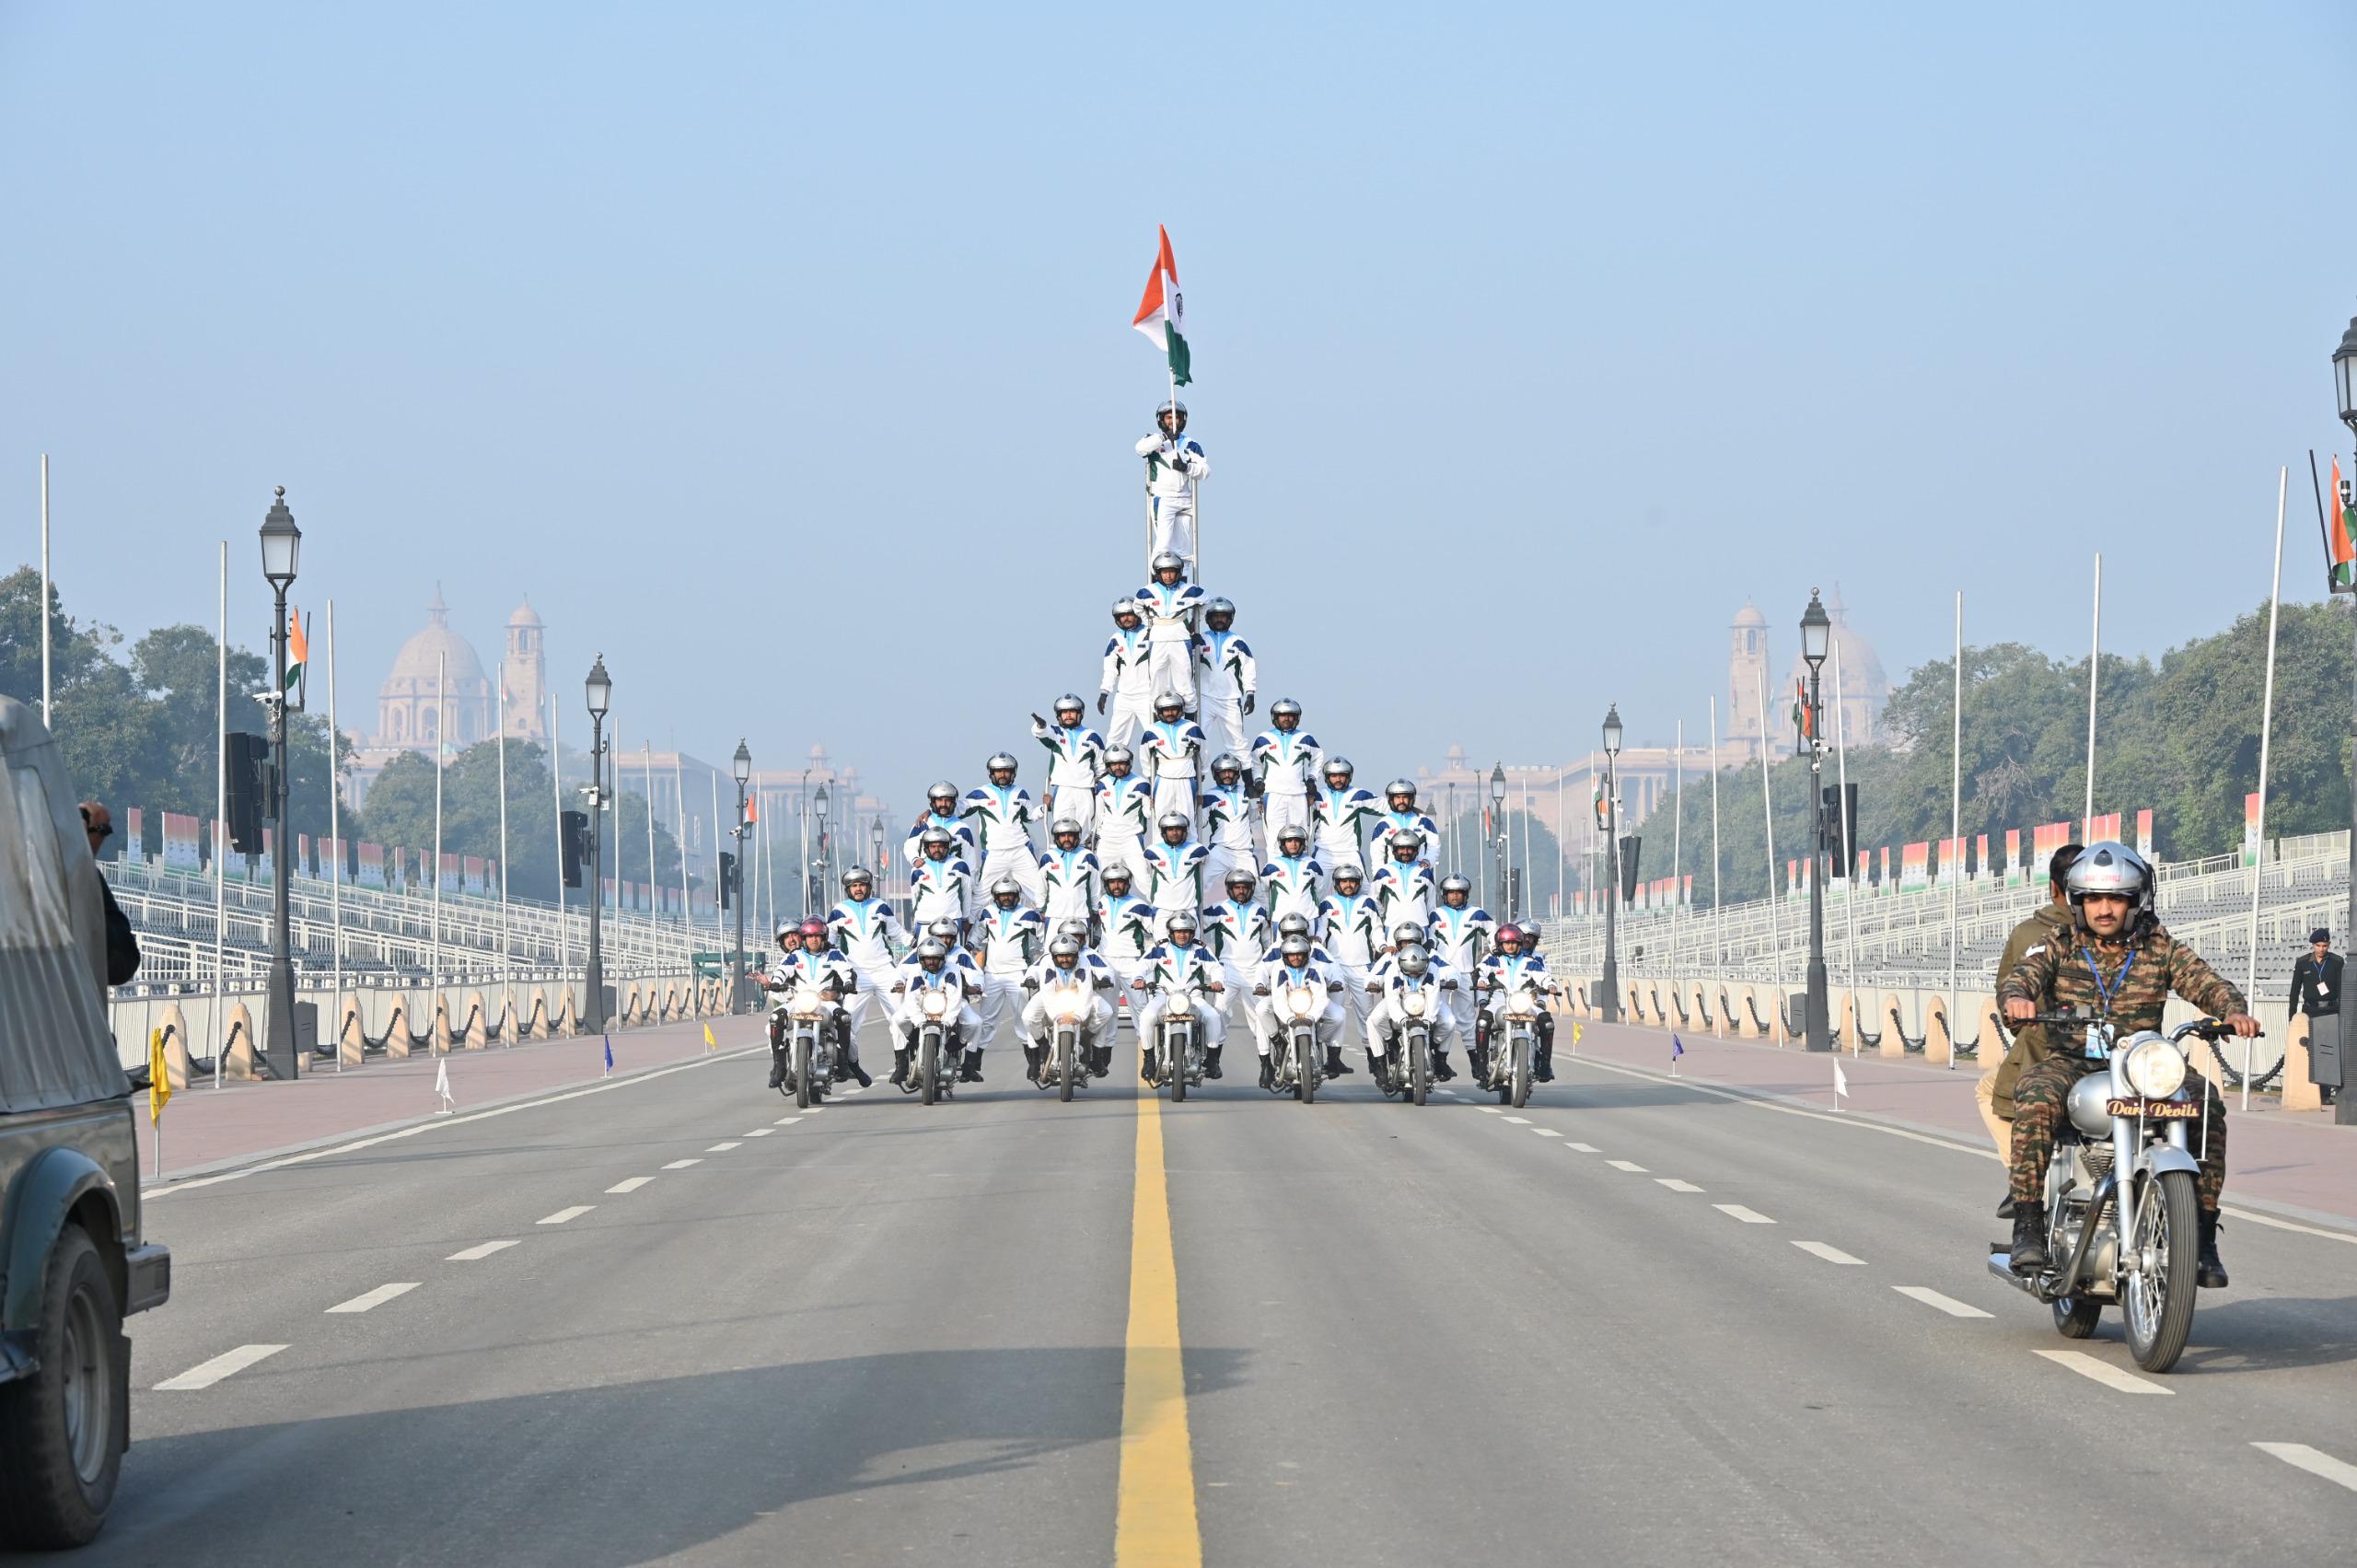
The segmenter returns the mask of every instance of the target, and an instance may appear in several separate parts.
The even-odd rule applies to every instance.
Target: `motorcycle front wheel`
[[[1065,1029],[1058,1031],[1057,1041],[1056,1066],[1059,1081],[1059,1100],[1064,1103],[1073,1100],[1075,1086],[1076,1030]]]
[[[939,1088],[941,1035],[935,1031],[927,1031],[922,1038],[920,1048],[920,1102],[928,1106],[936,1103]]]
[[[1408,1053],[1408,1098],[1414,1106],[1422,1107],[1427,1104],[1430,1083],[1430,1044],[1428,1039],[1403,1035],[1400,1048]]]
[[[2161,1173],[2156,1190],[2149,1182],[2140,1193],[2130,1246],[2132,1261],[2151,1258],[2153,1267],[2131,1270],[2123,1279],[2123,1311],[2131,1350],[2141,1368],[2151,1373],[2167,1372],[2180,1356],[2189,1337],[2195,1302],[2198,1240],[2195,1177],[2189,1172],[2173,1170]]]
[[[1183,1047],[1173,1050],[1166,1037],[1164,1054],[1164,1068],[1168,1084],[1170,1098],[1174,1103],[1183,1103],[1187,1098],[1190,1063],[1188,1059],[1190,1052]]]
[[[1531,1087],[1531,1059],[1533,1043],[1531,1036],[1526,1033],[1517,1037],[1515,1046],[1507,1098],[1514,1108],[1520,1109],[1527,1104]]]
[[[798,1109],[807,1109],[812,1106],[814,1098],[812,1064],[808,1036],[798,1030],[794,1040],[792,1070],[795,1087],[795,1101]]]

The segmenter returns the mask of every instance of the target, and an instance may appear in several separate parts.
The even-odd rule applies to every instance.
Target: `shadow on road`
[[[2194,1343],[2185,1352],[2177,1374],[2233,1373],[2316,1367],[2357,1360],[2357,1296],[2336,1298],[2260,1297],[2198,1307],[2193,1324]]]

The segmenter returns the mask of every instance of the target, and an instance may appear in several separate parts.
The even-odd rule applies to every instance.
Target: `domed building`
[[[403,643],[378,691],[375,734],[359,740],[348,778],[348,798],[356,809],[364,804],[369,785],[392,760],[406,750],[432,756],[438,742],[448,757],[497,735],[500,712],[499,694],[471,643],[449,625],[449,613],[438,584],[427,610],[427,624]],[[527,598],[508,618],[505,641],[506,731],[512,738],[546,739],[545,625]]]
[[[1805,660],[1798,655],[1798,620],[1782,633],[1795,652],[1780,680],[1771,668],[1770,622],[1748,599],[1730,623],[1726,748],[1736,760],[1758,759],[1765,747],[1771,758],[1792,754],[1795,744],[1791,719],[1796,682],[1805,687],[1809,674]],[[1834,657],[1829,656],[1820,675],[1827,742],[1856,746],[1885,744],[1888,740],[1880,723],[1891,692],[1887,677],[1874,646],[1847,621],[1846,606],[1837,585],[1825,601]],[[1835,713],[1836,657],[1840,675],[1840,714]]]
[[[1880,722],[1892,692],[1884,668],[1873,645],[1847,621],[1846,606],[1837,584],[1823,602],[1831,624],[1829,655],[1820,674],[1826,741],[1853,747],[1888,743]],[[1794,681],[1805,685],[1808,675],[1806,662],[1796,655],[1782,689],[1787,697],[1782,709],[1788,715]],[[1835,709],[1837,664],[1840,703],[1838,717]]]

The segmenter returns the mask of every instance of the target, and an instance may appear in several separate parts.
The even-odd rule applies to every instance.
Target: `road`
[[[2344,1559],[2357,1521],[2357,1245],[2305,1230],[2229,1225],[2234,1288],[2206,1295],[2181,1367],[2161,1379],[2137,1374],[2112,1316],[2091,1342],[2062,1342],[2036,1304],[1984,1273],[1997,1167],[1968,1147],[1572,1060],[1521,1113],[1465,1098],[1405,1108],[1349,1077],[1305,1109],[1231,1077],[1181,1107],[1139,1098],[1126,1049],[1112,1078],[1067,1106],[1028,1088],[1013,1054],[994,1055],[984,1089],[929,1109],[879,1085],[805,1116],[761,1086],[765,1062],[732,1051],[265,1171],[164,1190],[148,1214],[178,1260],[173,1303],[134,1325],[134,1442],[117,1514],[88,1563],[730,1563],[1245,1564],[2023,1562],[2050,1538],[2123,1561],[2305,1563]]]

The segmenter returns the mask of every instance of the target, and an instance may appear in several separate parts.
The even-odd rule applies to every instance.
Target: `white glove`
[[[1163,444],[1163,438],[1157,436],[1149,436],[1136,442],[1135,450],[1140,457],[1151,457]]]

